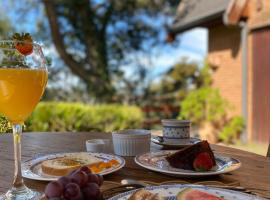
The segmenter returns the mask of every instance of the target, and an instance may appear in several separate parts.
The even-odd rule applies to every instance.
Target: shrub
[[[143,119],[143,116],[139,108],[134,106],[110,105],[90,105],[79,103],[74,103],[40,102],[26,123],[26,131],[90,131],[94,130],[101,131],[110,131],[119,129],[132,128],[136,128],[140,127]]]
[[[210,134],[215,141],[220,140],[226,143],[230,143],[239,136],[244,128],[244,121],[242,117],[237,116],[230,118],[227,114],[231,107],[230,107],[229,103],[222,98],[218,90],[208,87],[204,87],[197,90],[190,92],[187,96],[181,103],[181,112],[178,118],[181,119],[190,119],[193,123],[201,128],[201,136],[206,132],[202,129],[206,123],[211,124],[212,129]]]
[[[10,125],[8,121],[5,117],[1,116],[0,117],[0,133],[4,133],[9,131],[11,127],[10,126]]]
[[[241,133],[245,126],[244,119],[242,117],[236,116],[231,119],[221,131],[219,135],[219,139],[224,142],[226,143],[230,143],[234,142]]]
[[[181,112],[178,118],[181,119],[190,119],[193,123],[198,124],[199,124],[205,121],[209,121],[216,122],[222,120],[226,114],[226,108],[228,104],[220,95],[218,90],[209,87],[206,87],[195,90],[189,93],[186,98],[182,101],[180,106],[181,108]]]

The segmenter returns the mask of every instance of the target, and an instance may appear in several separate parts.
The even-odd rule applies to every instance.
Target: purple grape
[[[73,169],[75,170],[70,171],[68,175],[67,176],[69,177],[73,174],[79,170],[77,169]]]
[[[100,181],[98,176],[95,174],[88,174],[88,183],[95,183],[99,185]]]
[[[70,184],[71,180],[69,177],[63,176],[64,177],[60,177],[57,181],[58,182],[63,186],[63,189],[69,182]]]
[[[102,175],[96,174],[96,176],[97,176],[99,181],[98,184],[100,187],[102,185],[104,180]]]
[[[64,195],[65,199],[70,200],[82,200],[83,198],[79,185],[78,185],[75,183],[68,183],[65,188],[64,193]]]
[[[49,200],[61,200],[61,197],[51,197],[53,198],[49,198]]]
[[[79,170],[85,172],[87,174],[91,174],[92,173],[90,169],[86,166],[82,166]]]
[[[100,200],[104,200],[104,197],[102,192],[101,191],[97,199]]]
[[[63,188],[62,184],[58,183],[60,182],[54,181],[52,182],[51,182],[46,186],[45,190],[45,194],[48,199],[55,197],[61,197],[63,193]]]
[[[74,173],[71,175],[71,181],[78,184],[81,188],[82,187],[88,182],[88,178],[87,174],[83,171],[78,171]]]
[[[82,190],[84,197],[84,199],[98,199],[100,195],[100,191],[99,186],[95,183],[87,183],[87,184]]]

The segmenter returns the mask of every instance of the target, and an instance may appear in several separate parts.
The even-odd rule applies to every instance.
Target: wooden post
[[[270,140],[269,142],[268,151],[266,156],[269,157],[270,157]]]

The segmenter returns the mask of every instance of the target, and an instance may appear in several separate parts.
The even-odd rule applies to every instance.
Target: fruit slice
[[[210,156],[207,152],[201,152],[203,153],[199,153],[193,162],[193,166],[196,171],[207,171],[211,170],[211,169],[214,165],[214,164]]]
[[[194,189],[190,188],[188,188],[183,190],[177,194],[177,200],[226,200],[223,198],[221,198],[214,195],[210,194],[209,193]]]
[[[29,33],[25,33],[19,34],[20,33],[16,33],[12,36],[13,40],[15,40],[16,41],[15,46],[15,47],[19,52],[25,56],[30,55],[33,51],[33,41],[31,35]]]

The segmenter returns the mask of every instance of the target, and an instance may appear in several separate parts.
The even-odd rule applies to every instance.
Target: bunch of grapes
[[[99,175],[93,174],[91,172],[89,168],[85,166],[84,166],[79,169],[72,171],[68,176],[64,176],[60,178],[56,181],[51,182],[46,186],[45,193],[47,199],[50,200],[104,200],[102,192],[100,191],[100,187],[103,183],[103,177]]]

